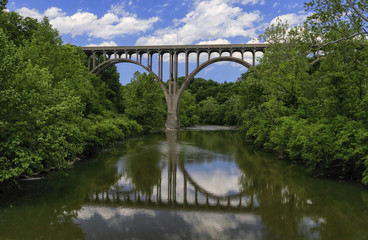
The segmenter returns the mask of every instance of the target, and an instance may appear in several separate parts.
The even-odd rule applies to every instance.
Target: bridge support
[[[178,115],[179,95],[177,94],[168,94],[165,96],[166,98],[168,110],[166,124],[166,130],[172,130],[177,131],[175,130],[180,130],[180,123]]]

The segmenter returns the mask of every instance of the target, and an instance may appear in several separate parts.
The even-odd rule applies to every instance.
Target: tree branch
[[[347,0],[348,3],[350,7],[354,9],[354,10],[364,21],[368,22],[368,18],[365,16],[363,14],[355,5],[352,5],[354,4],[350,1],[352,0]]]
[[[320,49],[328,45],[332,44],[345,40],[347,40],[354,37],[360,35],[364,35],[368,33],[365,32],[357,32],[347,37],[345,37],[332,41],[326,43],[320,46],[319,49]]]

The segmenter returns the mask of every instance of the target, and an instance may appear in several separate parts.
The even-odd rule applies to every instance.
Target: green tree
[[[199,103],[200,107],[200,121],[204,124],[222,124],[220,114],[220,106],[217,102],[213,97],[206,97],[208,98],[204,100]]]
[[[184,91],[180,101],[179,114],[180,123],[181,127],[195,126],[199,123],[198,108],[198,104],[196,103],[195,96],[188,91]]]
[[[112,66],[108,68],[101,73],[101,80],[107,85],[107,89],[106,87],[104,88],[108,90],[105,94],[106,98],[112,102],[116,111],[122,114],[124,110],[122,92],[122,86],[120,82],[120,75],[117,71],[117,67],[113,64]]]
[[[161,88],[159,83],[155,81],[155,79],[152,75],[148,75],[145,73],[141,74],[138,72],[136,72],[130,83],[124,86],[123,89],[124,102],[125,114],[130,118],[136,120],[140,124],[147,130],[151,130],[157,128],[163,127],[165,122],[166,114],[166,105],[164,95]]]

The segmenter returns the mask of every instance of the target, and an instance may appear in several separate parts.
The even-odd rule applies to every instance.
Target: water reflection
[[[106,151],[93,160],[82,163],[70,171],[68,176],[53,176],[37,185],[29,183],[20,191],[16,191],[7,196],[0,196],[0,239],[50,239],[50,235],[55,239],[309,239],[368,239],[368,231],[366,227],[368,220],[368,195],[366,190],[358,186],[311,178],[304,174],[304,170],[277,160],[248,146],[237,132],[182,132],[178,135],[173,133],[168,135],[160,134],[129,140]]]
[[[256,208],[255,202],[252,196],[247,195],[243,189],[240,181],[244,177],[241,173],[233,160],[235,156],[208,151],[185,143],[181,144],[177,144],[178,132],[167,132],[166,137],[167,143],[161,143],[158,148],[153,146],[146,146],[133,154],[125,156],[118,164],[121,177],[116,184],[102,191],[92,193],[87,197],[91,202],[109,204],[132,205],[137,206],[142,203],[144,206],[165,208],[170,209],[174,208],[213,211],[241,212]],[[206,164],[200,163],[201,160],[206,162]],[[224,164],[224,159],[228,160]]]
[[[226,132],[209,133],[183,132],[179,135],[171,131],[166,137],[166,141],[162,140],[158,144],[146,145],[133,154],[128,154],[119,161],[120,167],[123,177],[120,181],[124,183],[89,195],[89,206],[100,206],[116,208],[130,208],[140,209],[139,214],[156,221],[160,218],[173,218],[172,211],[176,213],[173,221],[178,221],[178,218],[190,219],[190,226],[207,237],[211,235],[207,230],[216,229],[221,232],[226,232],[232,230],[244,237],[241,232],[252,232],[252,236],[257,239],[311,239],[323,237],[338,239],[342,236],[351,237],[351,232],[337,233],[327,230],[329,225],[340,229],[341,222],[336,226],[329,224],[334,221],[334,212],[324,216],[320,203],[333,198],[336,193],[336,183],[312,179],[296,168],[274,160],[243,147],[242,142],[237,134]],[[147,164],[144,168],[139,164],[132,165],[133,161]],[[139,182],[131,176],[139,172]],[[326,194],[329,189],[335,189],[334,193]],[[202,215],[213,215],[210,220]],[[127,185],[132,186],[127,189],[121,187]],[[161,217],[156,216],[158,210]],[[203,228],[200,232],[199,225]]]

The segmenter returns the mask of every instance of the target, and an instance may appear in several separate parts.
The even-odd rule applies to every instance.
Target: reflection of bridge
[[[168,189],[162,189],[163,183],[162,173],[151,193],[145,193],[134,187],[125,188],[124,186],[115,185],[109,189],[102,191],[92,193],[88,195],[89,204],[100,204],[112,206],[137,207],[141,208],[162,209],[194,210],[215,211],[244,212],[256,211],[258,205],[253,195],[249,196],[243,192],[229,195],[219,195],[209,192],[198,184],[185,169],[184,161],[179,158],[176,148],[177,132],[167,132],[168,148],[167,180],[164,185]],[[177,183],[178,168],[181,175],[182,173],[182,178],[180,178],[180,187]]]
[[[206,67],[214,63],[224,61],[236,62],[248,68],[254,67],[256,62],[256,52],[263,52],[268,44],[225,44],[223,45],[183,45],[161,46],[130,46],[124,47],[120,46],[110,47],[84,47],[82,48],[88,58],[88,63],[89,71],[93,73],[98,73],[110,66],[118,63],[125,62],[132,63],[140,66],[155,76],[156,80],[160,83],[165,95],[168,108],[168,114],[166,123],[167,129],[179,129],[180,124],[177,115],[177,111],[182,94],[186,87],[196,74]],[[184,54],[185,70],[185,81],[180,87],[178,86],[179,58],[180,54]],[[169,63],[169,88],[167,89],[164,83],[163,72],[164,58],[168,55]],[[196,61],[196,68],[191,72],[189,72],[189,63],[190,55],[195,55]],[[200,64],[200,58],[201,54],[207,54],[207,60]],[[252,61],[250,64],[245,58],[245,53],[250,53]],[[153,59],[157,60],[157,73],[153,68]],[[211,54],[216,54],[215,58]],[[146,61],[142,60],[146,57]]]
[[[135,189],[127,190],[120,189],[116,187],[103,191],[91,193],[88,197],[89,204],[93,205],[93,204],[118,207],[132,207],[167,210],[173,209],[180,210],[194,210],[235,212],[250,212],[257,209],[253,196],[248,196],[243,193],[239,193],[226,196],[217,195],[209,192],[197,184],[186,171],[182,162],[177,165],[173,162],[168,164],[168,188],[166,196],[163,198],[162,189],[162,179],[159,180],[156,186],[154,193],[148,194]],[[178,199],[176,190],[177,188],[176,182],[177,170],[179,168],[184,177],[183,190],[183,199]],[[190,200],[188,198],[188,182],[194,191],[194,198]]]

